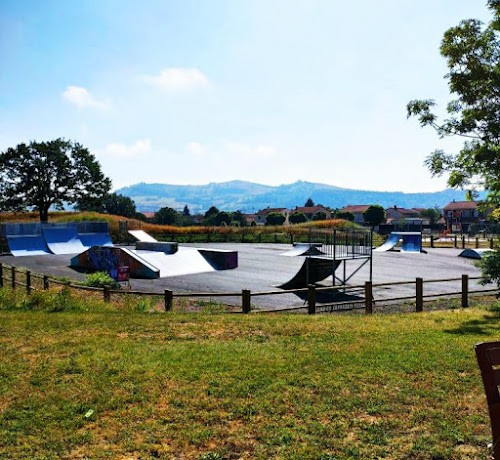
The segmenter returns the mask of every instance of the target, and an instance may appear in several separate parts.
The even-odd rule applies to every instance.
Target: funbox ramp
[[[23,235],[19,236],[7,236],[7,242],[12,255],[17,257],[22,256],[33,256],[51,254],[43,236],[44,235]]]
[[[42,232],[48,247],[53,254],[78,254],[87,249],[82,243],[78,235],[76,226],[70,226],[60,227],[43,227]]]
[[[143,242],[157,242],[157,240],[153,237],[142,230],[128,230],[128,233],[137,239],[138,241]]]
[[[304,288],[309,284],[313,284],[323,280],[334,274],[341,262],[341,261],[323,257],[316,257],[312,256],[306,258],[298,272],[292,279],[278,287],[286,290]]]
[[[164,252],[140,250],[135,250],[131,251],[160,271],[160,278],[167,277],[187,275],[216,271],[197,249],[184,248],[180,248],[175,254],[165,254]]]
[[[77,255],[71,259],[70,266],[74,268],[78,268],[90,271],[110,271],[120,266],[128,266],[130,275],[135,278],[143,278],[152,279],[159,278],[160,274],[159,269],[152,265],[137,254],[126,248],[121,248],[106,246],[95,246]]]
[[[306,255],[320,255],[324,253],[313,244],[305,243],[297,243],[293,248],[286,252],[279,255],[290,257]]]

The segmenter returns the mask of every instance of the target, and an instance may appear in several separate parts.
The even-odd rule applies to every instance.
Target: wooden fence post
[[[28,269],[26,272],[26,291],[29,296],[31,293],[31,273]]]
[[[416,278],[416,311],[418,312],[422,312],[423,310],[423,279],[421,278]]]
[[[104,286],[103,293],[104,301],[106,302],[110,302],[110,287],[108,286]]]
[[[493,238],[490,238],[489,243],[489,248],[492,249],[493,249],[494,243]]]
[[[479,239],[477,236],[475,239],[475,247],[476,249],[479,248]]]
[[[462,249],[465,249],[465,237],[463,234],[461,238],[461,243]]]
[[[0,261],[0,288],[4,287],[3,286],[3,265]]]
[[[316,289],[315,285],[311,284],[308,287],[308,314],[312,315],[316,313]]]
[[[11,269],[11,285],[12,289],[15,289],[16,287],[16,273],[15,266],[12,266]]]
[[[469,289],[468,282],[468,276],[469,275],[466,274],[462,275],[462,287],[461,306],[466,309],[469,305],[468,296],[468,287]]]
[[[366,281],[365,284],[365,313],[368,314],[372,314],[373,312],[373,295],[372,282],[370,281]]]
[[[49,288],[49,279],[48,275],[43,275],[43,288],[44,290],[48,290]]]
[[[247,314],[250,313],[251,309],[251,291],[248,289],[243,289],[242,292],[242,309],[243,313]]]
[[[432,235],[430,235],[430,247],[433,248],[434,248],[434,236]]]
[[[458,248],[457,237],[456,233],[454,236],[454,248]]]
[[[164,293],[164,299],[165,311],[170,311],[172,310],[173,302],[173,292],[170,290],[165,290]]]

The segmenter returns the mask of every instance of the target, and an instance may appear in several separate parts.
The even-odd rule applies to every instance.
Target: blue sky
[[[0,150],[31,140],[47,140],[63,137],[78,141],[94,153],[116,188],[139,182],[157,182],[177,184],[201,184],[237,179],[275,185],[302,180],[368,190],[434,191],[444,189],[446,180],[431,178],[422,161],[437,147],[456,153],[462,142],[454,138],[440,140],[430,128],[421,129],[416,120],[406,120],[406,102],[416,98],[434,98],[443,108],[450,97],[444,77],[447,68],[438,51],[444,30],[471,16],[488,22],[490,16],[483,1],[459,0],[380,1],[294,0],[213,0],[75,1],[1,0],[0,11]]]

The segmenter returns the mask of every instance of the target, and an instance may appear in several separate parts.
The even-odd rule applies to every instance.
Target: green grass
[[[487,444],[490,436],[485,398],[473,351],[475,342],[500,339],[500,310],[497,305],[417,314],[357,315],[256,315],[214,314],[219,307],[204,304],[203,313],[139,313],[134,306],[118,312],[98,302],[77,311],[42,308],[26,311],[8,301],[8,293],[0,298],[0,458],[110,458],[221,459],[408,459],[487,458]]]

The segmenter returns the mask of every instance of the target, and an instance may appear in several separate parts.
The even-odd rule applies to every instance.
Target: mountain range
[[[465,192],[446,188],[442,191],[425,193],[413,193],[359,190],[342,188],[331,185],[303,181],[277,186],[265,185],[237,180],[219,183],[210,183],[206,185],[173,185],[156,183],[152,184],[140,183],[116,190],[117,193],[130,197],[135,201],[138,211],[155,211],[166,206],[181,210],[187,205],[192,213],[203,213],[212,206],[216,206],[219,210],[231,211],[240,210],[246,213],[252,213],[267,207],[283,207],[291,209],[303,205],[310,197],[315,203],[334,208],[341,208],[347,205],[378,204],[386,208],[394,206],[409,208],[417,207],[422,208],[443,207],[452,200],[461,201],[465,200]]]

